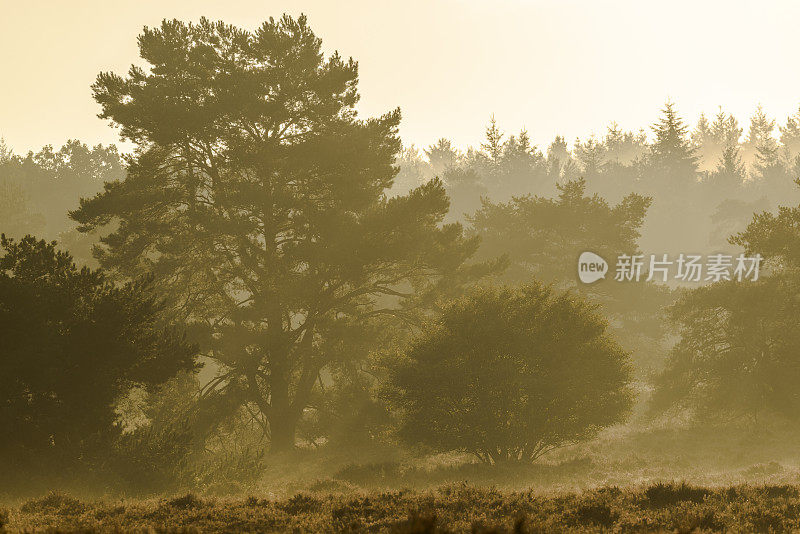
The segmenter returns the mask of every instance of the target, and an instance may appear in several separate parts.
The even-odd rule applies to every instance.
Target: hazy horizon
[[[404,114],[400,131],[404,144],[422,148],[445,136],[461,148],[480,145],[490,114],[506,134],[526,128],[535,144],[544,149],[555,135],[563,135],[570,144],[578,137],[601,136],[613,120],[623,129],[635,131],[653,124],[667,98],[675,102],[679,112],[693,127],[702,111],[711,117],[720,107],[736,116],[744,127],[758,104],[781,125],[799,106],[800,73],[783,61],[781,52],[800,45],[800,34],[792,31],[800,5],[782,1],[763,6],[752,2],[675,3],[669,10],[632,2],[591,3],[570,1],[559,5],[511,0],[494,3],[447,0],[426,3],[415,1],[394,5],[351,2],[349,10],[321,1],[304,2],[302,8],[288,9],[280,2],[239,1],[222,4],[176,0],[150,4],[85,2],[78,7],[65,3],[3,4],[5,16],[0,23],[0,61],[6,69],[0,80],[0,134],[17,155],[74,137],[88,143],[119,143],[117,132],[96,116],[99,110],[91,95],[90,85],[100,71],[125,71],[131,63],[140,63],[135,39],[144,26],[157,26],[164,17],[196,22],[202,16],[253,29],[271,16],[307,14],[328,53],[334,49],[360,62],[361,116],[377,116],[399,106]],[[38,28],[38,39],[29,39],[31,28]]]

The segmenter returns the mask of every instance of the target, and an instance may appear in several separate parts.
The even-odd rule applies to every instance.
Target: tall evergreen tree
[[[738,145],[731,145],[724,149],[715,169],[710,176],[711,183],[716,187],[723,187],[728,194],[734,189],[740,187],[746,179],[746,171],[740,155],[740,149]]]
[[[711,135],[719,147],[727,147],[739,144],[743,131],[735,117],[731,114],[727,114],[720,108],[711,125]]]
[[[652,128],[655,135],[655,140],[651,147],[651,162],[655,172],[660,178],[668,180],[670,184],[690,183],[696,180],[698,165],[698,160],[695,149],[687,137],[688,128],[675,110],[673,102],[667,102],[662,112],[662,117]]]
[[[576,157],[581,167],[581,170],[585,177],[590,180],[600,174],[605,163],[606,158],[604,148],[605,147],[593,137],[583,142],[576,138],[575,145],[575,151]]]
[[[775,128],[775,120],[769,119],[763,109],[762,105],[759,104],[754,115],[752,116],[748,133],[747,142],[750,145],[756,147],[762,144],[768,143],[770,144],[774,143],[773,132]]]
[[[140,55],[151,65],[146,69],[132,67],[127,78],[107,72],[99,75],[93,89],[104,117],[121,127],[121,134],[138,145],[126,179],[108,184],[102,194],[84,201],[73,216],[87,231],[115,219],[119,227],[104,237],[98,260],[121,277],[151,270],[161,291],[170,296],[174,311],[194,326],[205,354],[217,362],[220,373],[207,388],[226,391],[252,408],[276,452],[294,447],[296,429],[322,373],[336,365],[364,356],[379,327],[389,321],[413,321],[422,298],[446,274],[456,274],[478,245],[476,239],[466,239],[459,224],[441,225],[449,203],[441,182],[435,179],[403,196],[385,198],[395,176],[394,159],[401,147],[397,134],[399,110],[369,121],[356,118],[358,64],[334,54],[326,59],[305,17],[266,21],[255,33],[203,18],[197,25],[165,20],[159,28],[146,28],[139,38]]]
[[[784,148],[788,159],[791,160],[800,153],[800,108],[794,115],[787,118],[787,122],[785,126],[780,127],[781,136],[780,137],[780,141]]]
[[[744,143],[743,158],[746,165],[756,177],[764,177],[759,175],[763,171],[756,168],[756,165],[759,161],[759,153],[761,153],[762,159],[762,165],[769,167],[770,166],[768,161],[773,154],[777,154],[777,143],[773,136],[773,132],[775,127],[775,121],[768,118],[761,105],[759,104],[754,114],[751,118],[747,136]]]
[[[495,171],[500,165],[503,153],[503,135],[498,128],[494,115],[492,115],[490,119],[490,123],[487,127],[485,133],[485,140],[481,145],[481,147],[488,157],[491,166]]]
[[[440,138],[437,143],[424,150],[436,176],[440,176],[447,168],[456,164],[459,159],[459,153],[452,145],[451,141],[444,138]]]
[[[692,142],[696,148],[700,149],[703,146],[714,141],[711,125],[704,113],[701,113],[694,131],[693,131],[691,136]]]

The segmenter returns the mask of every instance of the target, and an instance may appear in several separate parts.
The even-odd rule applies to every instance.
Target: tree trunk
[[[275,410],[270,421],[270,432],[271,436],[270,447],[270,453],[280,453],[293,451],[295,443],[296,419],[289,413],[280,414]]]
[[[293,450],[295,443],[295,434],[297,418],[293,412],[292,406],[289,397],[289,391],[288,382],[285,378],[276,376],[271,382],[270,387],[271,404],[269,421],[270,425],[270,452],[275,453],[287,452]]]

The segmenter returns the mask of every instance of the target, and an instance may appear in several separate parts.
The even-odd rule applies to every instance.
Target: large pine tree
[[[695,149],[688,138],[688,127],[678,115],[672,102],[667,102],[662,111],[662,116],[652,128],[655,135],[655,139],[651,147],[651,159],[653,170],[656,174],[658,179],[666,180],[669,185],[687,184],[697,180],[698,160]]]
[[[125,180],[108,184],[104,193],[83,202],[73,216],[88,230],[116,219],[117,229],[103,238],[100,264],[124,276],[152,270],[162,291],[170,296],[174,311],[196,327],[205,353],[216,361],[221,373],[208,387],[229,392],[250,406],[270,438],[273,450],[287,450],[295,444],[295,429],[322,374],[334,364],[363,355],[380,319],[411,320],[419,296],[444,273],[454,273],[475,250],[477,241],[464,238],[459,224],[440,225],[449,205],[442,183],[435,179],[403,196],[385,197],[396,173],[393,161],[401,146],[397,134],[399,110],[369,121],[356,118],[358,64],[335,53],[326,59],[305,17],[266,21],[255,33],[202,19],[198,25],[169,20],[139,36],[140,56],[150,64],[144,69],[132,66],[127,77],[103,72],[93,87],[103,115],[121,128],[121,134],[138,145]]]

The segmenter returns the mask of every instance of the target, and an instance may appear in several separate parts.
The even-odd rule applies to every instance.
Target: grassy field
[[[321,453],[299,453],[298,457],[271,459],[255,481],[245,484],[245,474],[203,488],[178,490],[153,498],[124,498],[116,494],[90,490],[88,483],[54,484],[0,494],[0,531],[136,531],[163,532],[238,531],[261,532],[515,532],[701,532],[705,531],[776,532],[800,531],[800,459],[795,446],[800,436],[795,430],[722,433],[713,428],[684,430],[612,431],[587,444],[562,450],[531,466],[487,466],[470,462],[465,457],[441,455],[425,457],[394,455],[386,451],[338,457]]]
[[[784,532],[800,529],[800,486],[733,486],[725,488],[709,488],[670,483],[634,488],[605,487],[579,493],[558,493],[514,492],[463,485],[453,485],[426,492],[402,491],[362,493],[316,492],[300,493],[288,498],[275,500],[252,497],[233,499],[205,499],[190,494],[170,499],[84,502],[62,494],[53,493],[2,512],[2,521],[7,531],[80,531],[84,532],[107,531],[196,532],[202,531],[253,532],[490,532],[718,532]]]

